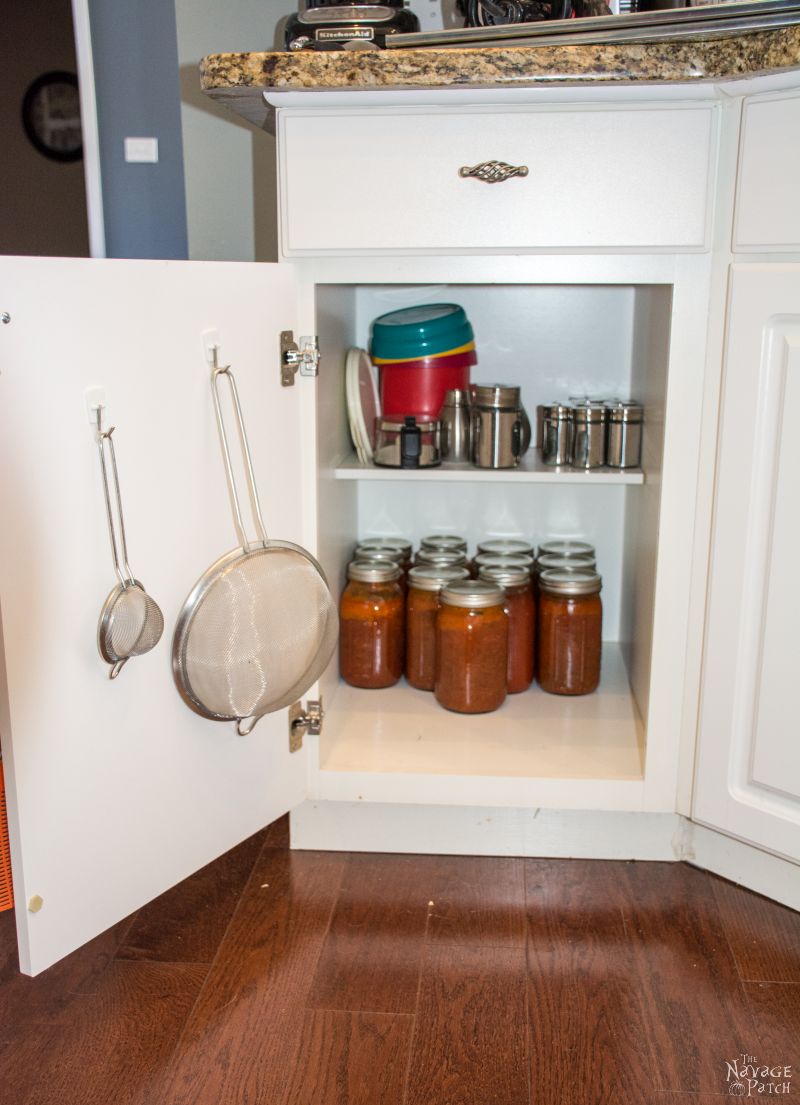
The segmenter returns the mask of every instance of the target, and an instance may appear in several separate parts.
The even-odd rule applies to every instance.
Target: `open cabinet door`
[[[171,671],[172,634],[178,611],[201,573],[236,544],[201,334],[212,328],[220,334],[222,361],[235,369],[269,536],[304,544],[302,510],[308,518],[309,463],[301,463],[301,387],[280,387],[278,332],[298,326],[294,271],[278,265],[0,258],[0,309],[11,317],[0,329],[0,594],[4,663],[0,665],[0,737],[5,761],[21,969],[37,973],[302,801],[306,790],[304,752],[289,753],[286,709],[264,717],[248,737],[238,736],[233,724],[206,720],[189,710],[177,693]],[[103,602],[115,583],[98,454],[84,392],[91,388],[103,389],[106,425],[113,425],[131,569],[164,611],[165,633],[154,651],[130,661],[113,682],[96,646],[97,623]]]

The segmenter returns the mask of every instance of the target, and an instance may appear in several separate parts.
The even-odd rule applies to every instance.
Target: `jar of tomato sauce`
[[[468,714],[489,712],[500,707],[505,699],[507,690],[508,640],[508,619],[504,605],[504,592],[500,586],[485,580],[464,580],[446,585],[439,594],[441,603],[436,622],[436,666],[434,691],[437,701],[447,709]]]
[[[502,585],[505,596],[505,610],[508,617],[508,650],[507,689],[510,694],[523,692],[531,685],[534,676],[535,644],[535,604],[530,570],[523,565],[515,566],[481,566],[478,578]]]
[[[441,588],[445,585],[467,577],[469,572],[463,567],[440,567],[422,564],[409,571],[409,587],[406,604],[406,629],[405,670],[407,682],[417,689],[431,691],[435,688],[436,618],[440,604],[439,599]]]
[[[552,569],[542,572],[539,578],[538,639],[538,679],[542,689],[550,693],[565,695],[581,695],[593,692],[599,684],[601,667],[602,631],[601,576],[596,572],[588,569],[580,571],[566,571]]]
[[[394,685],[402,676],[404,649],[404,600],[400,586],[401,570],[395,563],[374,561],[355,561],[348,566],[348,581],[340,601],[340,672],[343,679],[352,686],[366,688],[382,688]]]

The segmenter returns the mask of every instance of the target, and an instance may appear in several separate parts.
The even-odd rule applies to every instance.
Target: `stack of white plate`
[[[366,351],[359,348],[351,348],[346,355],[345,372],[346,402],[350,433],[360,464],[368,465],[372,463],[377,421],[380,414],[380,404],[374,369]]]

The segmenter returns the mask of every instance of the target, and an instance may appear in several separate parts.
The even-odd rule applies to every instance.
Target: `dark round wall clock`
[[[46,157],[58,161],[66,162],[79,160],[82,156],[82,135],[78,83],[75,74],[65,71],[49,71],[35,79],[25,93],[22,105],[22,122],[27,136],[35,148]]]

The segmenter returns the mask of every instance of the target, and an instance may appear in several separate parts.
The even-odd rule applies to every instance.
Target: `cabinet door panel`
[[[694,809],[697,819],[788,857],[800,860],[800,747],[797,713],[797,687],[800,670],[800,590],[797,584],[797,550],[800,534],[798,491],[800,484],[800,449],[794,424],[800,393],[800,266],[733,266],[718,466],[700,735]]]
[[[270,535],[303,542],[299,506],[305,492],[295,454],[301,435],[298,391],[279,385],[278,331],[296,325],[293,274],[278,266],[6,258],[0,261],[0,305],[12,318],[0,331],[0,593],[5,664],[0,666],[0,734],[6,766],[21,966],[34,974],[300,802],[306,789],[303,755],[289,756],[285,711],[264,718],[247,739],[237,736],[232,725],[205,720],[189,711],[178,696],[171,675],[171,641],[176,615],[199,574],[236,544],[200,332],[219,328],[223,355],[236,371]],[[131,568],[164,611],[165,635],[152,653],[132,659],[112,683],[94,639],[100,608],[114,581],[98,457],[83,391],[92,386],[105,389],[107,423],[114,426]],[[25,908],[37,896],[43,902],[37,913]]]
[[[483,111],[379,110],[339,112],[288,110],[280,115],[282,241],[285,253],[454,250],[701,249],[705,243],[710,160],[713,148],[714,110],[706,105],[701,107],[598,109],[545,108],[537,111]],[[460,176],[460,169],[493,160],[527,168],[527,175],[492,183]]]

